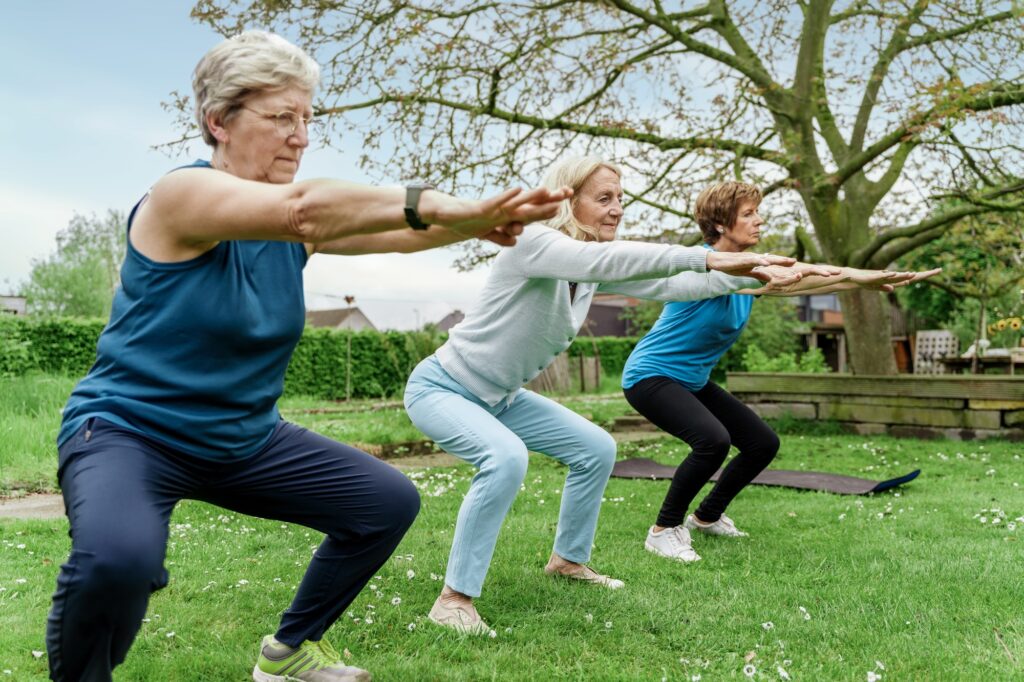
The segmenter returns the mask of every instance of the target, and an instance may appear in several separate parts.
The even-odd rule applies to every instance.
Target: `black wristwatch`
[[[421,182],[416,182],[406,185],[406,200],[404,211],[407,224],[414,230],[424,230],[429,227],[429,223],[424,223],[418,211],[418,205],[420,197],[423,191],[434,189],[433,185]]]

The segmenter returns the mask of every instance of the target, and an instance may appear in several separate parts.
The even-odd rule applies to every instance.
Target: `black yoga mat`
[[[753,479],[752,483],[760,485],[779,486],[805,490],[815,490],[841,494],[862,495],[874,492],[880,492],[913,480],[921,473],[919,469],[900,477],[880,481],[822,472],[782,470],[769,469],[764,471]],[[643,458],[633,458],[616,462],[610,475],[621,478],[671,479],[677,467],[659,464],[651,459]],[[712,477],[711,481],[716,481],[723,470],[719,469]]]

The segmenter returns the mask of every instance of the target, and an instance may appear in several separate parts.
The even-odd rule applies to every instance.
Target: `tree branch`
[[[817,153],[817,148],[813,138],[814,132],[810,125],[811,115],[819,121],[821,134],[837,163],[847,156],[848,150],[829,107],[825,85],[824,56],[825,39],[829,23],[829,10],[832,0],[812,0],[804,13],[804,23],[797,60],[793,91],[802,125],[803,146],[806,154],[814,155],[818,170],[823,168]]]
[[[926,111],[918,113],[907,120],[901,126],[887,134],[868,148],[852,156],[836,172],[819,181],[835,186],[839,186],[873,160],[894,146],[903,142],[915,142],[923,130],[931,123],[962,111],[985,111],[1006,106],[1024,103],[1024,87],[1015,84],[1003,83],[988,83],[971,87],[972,94],[961,97],[952,97],[936,104]]]
[[[824,260],[820,250],[815,242],[813,237],[806,229],[803,225],[798,225],[795,230],[795,234],[797,241],[809,258],[809,262],[821,262]]]
[[[745,53],[732,55],[698,40],[682,30],[664,14],[660,16],[646,11],[625,0],[607,0],[607,2],[624,12],[639,18],[649,25],[658,28],[690,50],[727,66],[741,73],[767,92],[780,89],[761,64],[755,53],[747,47]],[[736,45],[729,39],[741,38],[727,19],[721,0],[710,0],[705,7],[713,15],[712,27],[723,36],[735,51]],[[731,25],[733,30],[729,31]]]
[[[686,138],[672,138],[639,131],[631,128],[589,124],[539,117],[497,108],[490,110],[480,106],[429,95],[402,95],[393,94],[382,96],[366,102],[323,108],[322,113],[328,116],[390,103],[407,104],[434,104],[446,108],[465,112],[471,115],[483,115],[509,123],[525,125],[540,130],[560,130],[585,134],[591,137],[628,140],[650,145],[662,151],[677,149],[696,150],[714,150],[734,153],[785,167],[789,165],[789,158],[783,154],[738,141],[711,137],[697,136]]]
[[[965,217],[993,212],[1009,212],[1021,210],[1024,206],[1024,198],[1017,201],[1002,203],[993,201],[996,197],[1024,192],[1024,181],[1001,187],[976,197],[964,196],[966,202],[913,225],[896,228],[878,234],[864,247],[851,254],[850,264],[855,267],[884,267],[900,256],[940,235],[943,229],[949,225]],[[922,239],[921,235],[932,235]]]
[[[911,27],[918,21],[928,5],[928,0],[916,0],[912,10],[900,19],[887,45],[879,55],[868,81],[858,110],[850,140],[850,148],[860,152],[863,148],[864,140],[872,112],[877,102],[877,97],[892,62],[904,47]]]

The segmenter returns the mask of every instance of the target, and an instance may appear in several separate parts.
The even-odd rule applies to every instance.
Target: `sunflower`
[[[1020,330],[1022,326],[1022,321],[1020,317],[1015,317],[1010,319],[1009,324],[1010,328],[1014,330]]]

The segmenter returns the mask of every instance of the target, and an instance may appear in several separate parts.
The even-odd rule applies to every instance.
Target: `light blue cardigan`
[[[435,354],[443,368],[464,387],[492,407],[511,397],[520,387],[541,373],[576,337],[597,291],[620,293],[641,298],[668,301],[694,300],[714,297],[744,288],[761,286],[757,280],[706,271],[707,249],[623,241],[601,242],[578,241],[541,223],[527,225],[514,247],[501,249],[477,304],[450,332],[449,339]],[[578,283],[574,300],[570,303],[569,281]]]

